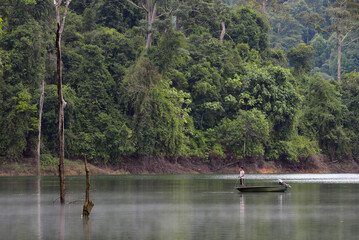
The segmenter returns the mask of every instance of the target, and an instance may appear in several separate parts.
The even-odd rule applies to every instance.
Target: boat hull
[[[285,192],[287,189],[287,187],[283,186],[248,186],[244,187],[237,187],[236,189],[241,192]]]

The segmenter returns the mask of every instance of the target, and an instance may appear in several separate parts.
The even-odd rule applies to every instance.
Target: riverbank
[[[198,158],[181,158],[144,157],[140,159],[128,159],[117,165],[97,165],[91,162],[89,165],[91,175],[111,175],[134,174],[221,174],[230,174],[239,173],[235,166],[240,165],[244,167],[247,173],[334,173],[355,173],[359,172],[359,164],[352,160],[348,160],[341,162],[337,161],[333,162],[322,156],[311,157],[300,162],[276,161],[269,161],[254,159],[237,160],[229,159],[226,160],[213,158],[209,161],[204,161]],[[32,176],[36,175],[36,170],[35,159],[30,158],[24,159],[20,162],[10,163],[0,163],[0,176]],[[81,160],[65,160],[65,175],[85,175],[84,164]],[[50,165],[41,166],[41,175],[46,176],[58,175],[58,167],[55,163]]]

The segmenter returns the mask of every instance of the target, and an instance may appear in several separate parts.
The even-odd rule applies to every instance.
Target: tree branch
[[[55,11],[57,13],[59,12],[59,8],[62,2],[62,0],[58,0],[60,1],[58,2],[55,0],[54,0],[53,5],[54,3]],[[59,25],[60,25],[60,21],[59,14],[56,14],[56,23]]]
[[[155,17],[158,18],[159,18],[165,15],[170,15],[173,11],[173,9],[170,9],[169,11],[161,14]]]
[[[342,44],[344,41],[351,32],[351,30],[347,30],[349,31],[342,37]]]
[[[358,37],[354,39],[353,39],[347,43],[342,45],[345,47],[358,40],[359,40],[359,37]]]
[[[59,33],[60,31],[60,34],[62,34],[64,27],[66,17],[69,4],[71,3],[71,0],[67,0],[66,3],[65,9],[64,11],[62,20],[60,29]],[[61,4],[61,0],[59,1]]]
[[[147,13],[149,11],[144,5],[142,2],[142,9],[144,9]]]
[[[152,15],[150,20],[151,24],[155,21],[154,20],[159,16],[155,16],[157,15],[157,3],[155,3],[153,9]]]
[[[136,4],[132,1],[130,0],[126,0],[126,1],[137,8],[142,9],[146,11],[148,11],[144,6],[142,2],[142,6],[140,6]]]

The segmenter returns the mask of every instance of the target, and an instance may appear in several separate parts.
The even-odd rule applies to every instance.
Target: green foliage
[[[213,38],[219,38],[221,31],[221,21],[225,22],[225,24],[229,24],[230,20],[230,14],[229,7],[225,4],[223,4],[221,0],[198,1],[187,0],[183,1],[174,1],[174,5],[177,4],[175,12],[176,20],[176,29],[180,30],[186,34],[187,36],[192,35],[210,34]]]
[[[43,110],[42,123],[42,140],[44,143],[45,149],[51,153],[58,152],[58,138],[59,140],[58,131],[58,104],[57,89],[57,85],[45,85],[45,90]],[[74,119],[73,116],[76,103],[76,99],[74,90],[67,85],[63,85],[63,94],[64,98],[67,103],[64,113],[65,113],[65,139],[66,137],[65,145],[69,139],[68,134],[69,130],[72,128]],[[39,98],[35,99],[38,101]]]
[[[231,78],[237,73],[243,70],[243,66],[237,48],[230,42],[223,42],[206,34],[198,36],[193,34],[189,40],[189,51],[190,55],[188,60],[185,64],[181,65],[179,71],[183,72],[183,76],[188,80],[183,82],[187,88],[187,92],[191,92],[192,102],[191,106],[192,111],[190,115],[194,117],[195,128],[202,129],[214,128],[220,121],[223,117],[225,105],[224,98],[225,92],[224,83],[227,78]],[[174,82],[176,86],[178,82]]]
[[[352,72],[352,73],[344,75],[342,83],[342,90],[343,102],[347,107],[349,112],[344,122],[344,126],[349,130],[348,136],[350,139],[350,146],[355,157],[359,157],[359,142],[357,137],[359,133],[359,78],[359,74],[356,72]]]
[[[88,125],[79,129],[74,129],[72,134],[68,138],[68,143],[71,147],[71,155],[80,156],[86,155],[89,159],[102,160],[104,163],[109,162],[115,163],[121,161],[122,157],[132,155],[135,150],[132,138],[133,131],[131,130],[123,120],[120,113],[109,115],[102,112],[89,123],[85,123]]]
[[[2,26],[3,28],[3,21],[1,17],[0,20],[0,38],[3,33]]]
[[[262,60],[260,56],[258,51],[250,47],[247,43],[240,43],[238,44],[237,44],[236,48],[238,51],[238,53],[243,61],[246,62],[251,62],[259,64],[263,61]]]
[[[88,25],[90,20],[87,16],[91,16],[91,23],[95,23],[104,27],[113,28],[122,33],[128,29],[138,25],[143,16],[143,13],[140,9],[134,8],[127,1],[117,0],[103,0],[98,2],[94,1],[82,0],[71,2],[71,7],[77,14],[82,15],[84,14],[86,21],[86,25]],[[87,30],[92,30],[93,27]]]
[[[308,74],[311,70],[313,65],[312,58],[314,54],[314,51],[312,46],[308,46],[303,43],[299,43],[296,48],[292,48],[288,51],[287,55],[291,63],[294,67],[294,72],[293,70],[294,75],[299,75],[304,73]]]
[[[2,105],[1,103],[0,128],[0,155],[10,160],[17,160],[21,155],[25,151],[30,132],[33,131],[37,123],[36,115],[37,109],[35,104],[31,103],[31,96],[28,90],[21,85],[13,87],[9,85],[1,89],[0,93]],[[6,86],[3,83],[2,86]]]
[[[342,157],[350,153],[348,142],[349,142],[348,133],[343,127],[343,117],[347,114],[347,110],[346,106],[342,104],[341,95],[337,88],[336,84],[333,82],[329,82],[325,80],[317,74],[311,78],[306,95],[305,107],[303,116],[301,130],[305,135],[312,139],[318,139],[320,148],[333,159]]]
[[[184,62],[186,58],[187,52],[184,48],[186,43],[185,42],[184,35],[179,32],[174,32],[170,30],[162,35],[158,41],[157,47],[150,48],[149,56],[158,67],[161,73],[166,73],[170,69],[175,68]]]
[[[224,119],[218,128],[220,136],[220,142],[224,145],[226,150],[232,153],[238,157],[254,156],[259,157],[263,157],[265,151],[264,147],[269,138],[270,128],[270,124],[263,113],[257,109],[253,109],[249,111],[242,110],[238,112],[238,116],[234,120]]]
[[[299,162],[300,157],[307,157],[319,154],[320,153],[320,149],[318,145],[318,142],[312,140],[307,137],[295,134],[288,141],[282,141],[280,142],[282,149],[280,156],[285,156],[287,160]]]
[[[352,43],[343,50],[341,71],[345,74],[341,85],[326,80],[337,74],[336,35],[323,32],[330,23],[321,20],[335,17],[335,9],[326,12],[328,1],[269,1],[265,13],[260,13],[262,1],[226,1],[232,8],[218,0],[173,1],[167,6],[173,10],[166,12],[165,1],[157,1],[159,14],[153,24],[152,46],[145,52],[146,28],[146,13],[126,1],[114,0],[79,0],[71,3],[62,40],[63,85],[64,98],[67,103],[65,114],[66,156],[73,158],[87,156],[90,161],[118,163],[124,158],[148,155],[177,156],[199,156],[206,160],[213,156],[225,158],[228,153],[238,157],[255,156],[270,159],[287,159],[295,161],[321,152],[335,159],[344,159],[359,155],[359,131],[358,74],[354,71],[359,68],[358,45],[353,34],[345,40]],[[45,79],[46,83],[42,130],[42,146],[47,154],[42,157],[43,164],[53,164],[56,160],[50,156],[58,151],[58,105],[56,79],[56,59],[54,43],[53,3],[46,0],[29,0],[13,1],[5,0],[0,9],[0,158],[15,160],[35,150],[35,142],[40,80]],[[351,7],[347,12],[354,18],[357,13],[357,5],[352,1],[348,1]],[[219,40],[223,25],[226,29],[224,40]],[[288,61],[293,68],[291,73]]]
[[[311,41],[310,44],[312,46],[315,53],[314,56],[314,65],[317,66],[322,66],[325,62],[327,58],[329,58],[330,51],[328,48],[328,44],[326,38],[325,40],[321,34],[316,34]]]
[[[288,61],[284,53],[281,49],[271,49],[268,54],[269,62],[270,60],[272,64],[276,66],[284,67],[288,67]]]
[[[49,166],[54,166],[58,165],[59,161],[59,159],[54,157],[50,154],[42,154],[40,158],[40,163],[42,168]]]
[[[343,50],[342,63],[343,65],[342,70],[343,74],[349,73],[357,71],[358,67],[359,51],[359,44],[350,44],[349,46],[345,47],[344,52]]]
[[[132,115],[134,131],[137,145],[136,152],[141,155],[158,154],[178,155],[182,150],[184,138],[183,130],[188,118],[188,109],[181,107],[189,103],[186,99],[188,98],[188,94],[170,87],[170,83],[168,79],[163,78],[159,73],[157,68],[150,62],[148,58],[142,57],[132,68],[125,80],[124,93],[128,106],[128,110]]]
[[[220,95],[221,81],[222,79],[216,68],[212,67],[209,62],[204,62],[192,66],[189,70],[190,76],[188,80],[190,86],[189,88],[192,95],[193,103],[191,107],[193,111],[194,118],[200,120],[197,122],[199,128],[206,128],[215,126],[221,113],[223,109],[220,102]],[[207,119],[204,123],[203,119]]]
[[[4,79],[13,85],[22,83],[29,87],[33,88],[34,86],[38,87],[38,78],[42,71],[42,65],[38,63],[43,63],[44,45],[45,45],[43,35],[41,32],[41,26],[34,20],[25,21],[25,24],[18,26],[9,33],[2,36],[2,40],[0,44],[0,47],[7,52],[8,58],[3,59],[6,70],[4,73]]]
[[[241,7],[236,10],[232,16],[231,23],[228,30],[228,33],[236,44],[240,43],[244,43],[248,44],[250,48],[258,51],[262,51],[267,50],[269,44],[268,39],[269,24],[265,18],[260,14],[252,9],[248,6],[244,7]]]
[[[273,124],[273,131],[276,136],[283,140],[287,138],[290,133],[296,111],[297,111],[300,98],[293,85],[293,80],[289,71],[280,67],[268,66],[269,67],[260,68],[254,64],[248,64],[245,73],[240,75],[236,75],[235,78],[227,80],[226,85],[229,93],[237,99],[236,103],[233,107],[237,109],[249,110],[255,108],[260,110],[265,113],[268,118]]]
[[[270,32],[271,42],[272,47],[286,51],[291,48],[297,45],[303,41],[303,37],[302,36],[306,34],[305,27],[294,17],[297,11],[296,7],[301,5],[299,2],[297,6],[295,2],[278,3],[278,0],[269,10],[268,16],[270,25],[272,27]],[[292,8],[292,14],[289,12]]]

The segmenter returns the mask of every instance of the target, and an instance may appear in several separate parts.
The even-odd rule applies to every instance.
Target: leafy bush
[[[42,154],[40,157],[40,163],[41,167],[52,166],[54,166],[58,164],[59,163],[59,159],[54,157],[50,154]]]
[[[235,156],[239,157],[254,156],[259,157],[263,156],[265,152],[264,145],[268,141],[269,137],[270,128],[270,124],[263,113],[257,109],[253,109],[248,111],[240,110],[236,119],[232,120],[224,119],[218,129],[221,136],[220,138],[227,151],[232,152]]]
[[[282,148],[284,156],[289,160],[298,162],[299,161],[299,157],[308,157],[312,155],[315,155],[320,153],[320,149],[317,141],[314,141],[304,136],[301,136],[297,135],[293,137],[292,138],[292,139],[288,141],[281,141]]]

